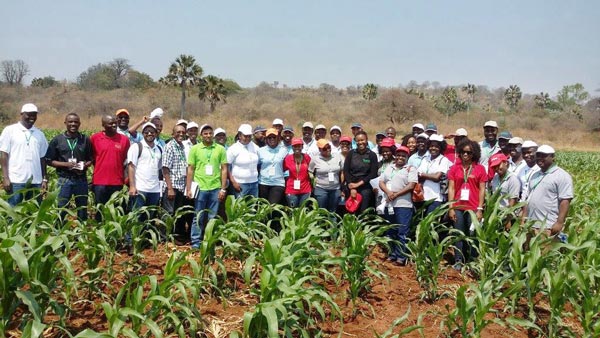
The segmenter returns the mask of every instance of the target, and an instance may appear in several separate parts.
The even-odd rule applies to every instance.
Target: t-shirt
[[[92,146],[90,138],[80,133],[71,138],[65,133],[55,136],[50,142],[45,157],[49,165],[51,161],[69,162],[69,159],[73,158],[78,162],[83,162],[92,161]],[[81,178],[85,178],[86,174],[86,170],[73,170],[60,167],[56,167],[56,172],[59,177],[69,178],[73,178],[77,177]]]
[[[434,159],[432,161],[431,157],[424,158],[418,170],[419,173],[431,174],[435,174],[440,172],[445,175],[447,175],[448,171],[452,164],[447,158],[441,155],[439,155]],[[425,180],[423,183],[424,199],[427,201],[432,200],[442,202],[444,197],[441,193],[440,181],[436,182],[430,180]]]
[[[340,189],[340,173],[343,169],[343,165],[341,157],[339,154],[333,154],[327,159],[321,156],[313,157],[309,165],[309,171],[315,175],[315,186],[327,190],[335,190]]]
[[[507,172],[504,178],[501,180],[498,174],[495,175],[491,182],[492,193],[499,189],[503,198],[501,198],[500,205],[507,208],[509,200],[515,198],[519,198],[521,191],[521,183],[518,177],[513,173]]]
[[[258,150],[259,165],[260,169],[259,174],[259,184],[263,185],[284,187],[285,183],[283,167],[283,162],[288,153],[286,147],[281,144],[274,148],[267,146],[263,147]]]
[[[42,132],[37,128],[33,126],[29,129],[26,128],[19,122],[5,127],[0,136],[0,151],[4,152],[8,154],[8,174],[9,178],[12,183],[27,183],[30,178],[32,184],[41,184],[43,180],[40,159],[45,156],[48,146],[47,140]]]
[[[224,147],[214,142],[207,146],[202,141],[193,146],[190,150],[188,161],[189,165],[194,167],[194,174],[193,179],[198,185],[200,191],[208,191],[221,188],[221,164],[227,164],[227,155]]]
[[[152,148],[143,140],[137,144],[133,144],[129,149],[127,155],[127,164],[133,164],[135,168],[135,187],[138,191],[152,193],[156,193],[161,192],[161,187],[159,181],[159,171],[162,167],[162,153],[156,142]],[[140,154],[140,146],[141,144],[142,150]]]
[[[258,181],[258,155],[257,153],[258,147],[253,141],[246,145],[243,144],[238,141],[234,144],[226,151],[227,155],[227,161],[230,165],[231,170],[231,174],[237,182],[242,184],[247,183],[254,183]]]
[[[302,154],[303,156],[302,160],[299,166],[297,166],[293,155],[287,155],[284,160],[283,165],[283,170],[289,171],[289,176],[286,182],[285,191],[286,194],[299,195],[309,193],[312,191],[312,188],[308,172],[308,167],[311,160],[310,156],[306,154]],[[300,189],[294,189],[294,181],[300,180]]]
[[[449,196],[449,199],[456,201],[453,206],[458,209],[463,210],[469,210],[476,211],[479,205],[479,200],[480,184],[487,182],[487,174],[484,167],[480,164],[473,164],[469,167],[465,169],[462,164],[450,167],[448,174],[448,180],[454,181],[454,186],[455,192],[454,196]],[[461,200],[461,194],[467,194],[462,192],[463,188],[468,189],[468,200]],[[468,178],[465,184],[465,176]]]
[[[142,133],[136,132],[135,138],[129,131],[129,129],[125,129],[117,128],[117,132],[122,135],[126,136],[129,139],[130,143],[135,143],[140,142],[143,138],[141,134]]]
[[[127,152],[130,146],[130,142],[128,138],[122,134],[118,133],[109,137],[103,132],[99,132],[91,136],[91,138],[94,160],[94,169],[92,181],[94,185],[124,185],[124,168]]]
[[[549,229],[558,219],[559,205],[562,200],[574,198],[572,178],[568,172],[556,166],[552,166],[545,173],[540,170],[536,171],[531,177],[529,181],[527,204],[528,218],[536,221],[535,227],[544,228]]]
[[[418,178],[417,169],[408,165],[401,168],[398,168],[395,164],[387,167],[385,171],[381,174],[380,181],[384,183],[387,187],[387,188],[393,192],[397,192],[405,188],[410,183],[418,183]],[[392,206],[395,207],[412,208],[413,205],[412,200],[412,191],[400,196],[391,202]]]

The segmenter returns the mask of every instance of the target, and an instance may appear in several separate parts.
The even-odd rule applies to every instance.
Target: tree
[[[13,86],[21,86],[24,77],[29,74],[29,67],[24,61],[19,59],[20,60],[6,60],[2,61],[0,65],[2,78],[8,85]]]
[[[204,77],[199,85],[199,98],[203,101],[208,101],[210,104],[210,113],[214,112],[218,102],[222,102],[226,103],[227,90],[224,85],[224,80],[212,75],[208,75]]]
[[[190,55],[181,54],[169,67],[168,75],[165,77],[160,79],[159,82],[165,84],[179,86],[181,89],[181,107],[180,118],[183,119],[185,111],[186,92],[192,87],[200,85],[202,78],[203,71],[202,67],[197,64],[195,58]]]
[[[518,85],[512,85],[507,89],[505,90],[504,95],[504,99],[507,105],[510,107],[511,111],[515,111],[517,109],[518,105],[519,102],[522,97],[522,93]]]
[[[535,106],[541,109],[545,109],[547,107],[550,100],[549,94],[547,93],[542,92],[538,95],[536,95],[535,94],[534,99]]]
[[[589,93],[585,90],[583,85],[577,82],[576,84],[564,86],[557,94],[557,101],[560,106],[562,111],[572,113],[580,119],[582,119],[582,106],[589,97]]]
[[[114,60],[107,63],[99,63],[90,67],[85,71],[80,74],[77,80],[77,84],[84,89],[97,89],[108,90],[126,87],[128,84],[128,74],[132,68],[127,59],[121,58],[115,58]]]
[[[155,86],[155,82],[148,74],[134,70],[128,70],[125,79],[125,86],[129,88],[139,89],[144,90]]]
[[[47,77],[39,78],[34,78],[31,83],[32,88],[33,87],[38,87],[47,88],[52,87],[58,84],[58,80],[57,82],[54,77],[50,76],[45,76]]]
[[[121,58],[116,58],[107,65],[112,69],[112,73],[113,87],[115,88],[119,88],[123,87],[122,79],[126,78],[128,72],[132,68],[127,59]]]
[[[455,88],[451,87],[446,87],[443,92],[441,96],[437,99],[434,105],[436,109],[437,109],[445,115],[448,121],[449,116],[453,115],[459,111],[463,111],[467,109],[467,103],[463,101],[459,100],[457,92]]]
[[[471,110],[470,109],[471,104],[474,102],[475,93],[477,92],[477,87],[473,84],[468,83],[467,85],[462,87],[461,90],[467,94],[467,100],[468,104],[467,107],[467,111]]]
[[[363,98],[368,101],[374,100],[377,96],[378,94],[378,90],[377,86],[372,83],[368,83],[363,87],[362,92]]]

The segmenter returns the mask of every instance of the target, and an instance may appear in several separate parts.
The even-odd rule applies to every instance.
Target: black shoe
[[[132,245],[128,245],[127,248],[127,255],[129,256],[133,256],[134,252],[133,247]]]

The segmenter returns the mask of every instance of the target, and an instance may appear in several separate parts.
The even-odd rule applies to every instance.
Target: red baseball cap
[[[496,153],[498,154],[494,154],[489,160],[489,167],[491,168],[495,167],[501,163],[506,161],[508,160],[506,156],[505,155],[501,153]]]

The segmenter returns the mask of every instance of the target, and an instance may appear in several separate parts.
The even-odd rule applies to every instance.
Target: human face
[[[436,158],[440,153],[441,148],[439,142],[437,141],[433,141],[431,142],[430,142],[428,150],[432,158]]]
[[[295,145],[291,148],[293,149],[293,153],[294,155],[298,155],[302,154],[302,152],[303,146],[301,145]]]
[[[412,129],[413,135],[417,136],[418,135],[424,132],[424,130],[420,128],[416,127],[413,127]]]
[[[33,126],[37,119],[37,112],[25,112],[21,113],[21,123],[25,128],[29,129]]]
[[[266,137],[266,143],[269,147],[274,148],[279,144],[279,137],[276,135],[272,135],[272,134]]]
[[[395,139],[396,135],[396,131],[395,128],[391,127],[386,129],[386,137],[388,137],[394,139]]]
[[[181,144],[184,139],[186,134],[185,127],[182,126],[182,125],[178,125],[174,127],[172,135],[173,139],[178,143]]]
[[[396,157],[395,155],[396,162],[396,166],[398,167],[402,167],[407,164],[408,155],[407,153],[403,151],[398,151],[400,152],[396,152]]]
[[[162,120],[161,120],[157,118],[152,121],[151,122],[156,126],[157,136],[158,134],[159,136],[163,129],[163,124]]]
[[[350,147],[351,147],[349,142],[341,142],[340,145],[340,150],[343,155],[345,155],[350,151]]]
[[[466,145],[466,146],[459,150],[459,154],[464,165],[465,164],[471,164],[473,157],[473,153],[471,148],[470,145]]]
[[[536,162],[542,172],[545,172],[553,165],[554,161],[554,154],[548,154],[537,152],[536,155]]]
[[[387,147],[382,147],[381,149],[381,153],[383,161],[386,162],[387,162],[393,159],[391,148]]]
[[[428,130],[424,132],[426,133],[426,134],[430,136],[437,133],[437,131],[433,130]]]
[[[521,156],[521,145],[519,144],[509,144],[508,147],[510,155],[513,160],[513,161],[518,160]]]
[[[507,161],[504,161],[497,165],[498,166],[493,167],[493,170],[501,177],[502,177],[507,173],[508,169],[509,166]]]
[[[365,134],[360,134],[354,137],[357,145],[357,149],[359,152],[363,152],[366,151],[368,144],[368,140]]]
[[[258,131],[254,133],[254,139],[258,142],[262,142],[264,140],[266,131]]]
[[[198,135],[199,130],[198,129],[197,127],[192,127],[194,128],[187,129],[187,133],[188,137],[192,142],[196,142]]]
[[[124,129],[128,128],[129,123],[130,119],[129,115],[122,113],[117,116],[117,124],[119,128]]]
[[[325,158],[329,158],[331,155],[331,147],[330,145],[326,145],[322,148],[319,148],[320,154],[321,156]]]
[[[303,139],[306,141],[311,140],[312,138],[313,133],[313,129],[308,127],[304,127],[302,130],[303,135]]]
[[[150,144],[154,142],[156,138],[157,134],[157,130],[151,127],[146,127],[143,131],[143,136],[145,141]]]
[[[425,138],[421,137],[416,139],[416,147],[418,152],[422,153],[426,151],[427,149],[427,141]]]
[[[201,133],[202,141],[205,145],[211,145],[213,141],[213,129],[211,128],[204,128]]]
[[[65,118],[64,124],[65,124],[67,132],[70,134],[77,134],[81,123],[80,124],[80,119],[78,116],[74,115],[67,115]]]
[[[406,145],[413,154],[416,151],[417,147],[417,143],[416,138],[412,137],[410,138],[409,138]]]
[[[339,140],[341,136],[341,132],[336,129],[335,129],[330,132],[330,136],[331,140],[333,143],[337,143]]]
[[[509,144],[507,139],[503,138],[499,139],[498,140],[498,144],[501,150],[504,154],[508,154],[509,152]]]
[[[277,125],[272,125],[273,128],[277,129],[279,134],[281,134],[281,133],[283,129],[283,125],[279,124],[275,124]]]
[[[484,127],[484,135],[487,142],[492,144],[496,142],[497,138],[497,134],[498,128],[492,127]]]
[[[115,133],[116,133],[117,126],[117,122],[114,116],[105,116],[102,120],[102,126],[106,134],[111,135]]]
[[[533,167],[536,163],[536,154],[537,148],[535,147],[531,147],[527,148],[522,148],[523,153],[523,157],[526,163],[529,167]]]
[[[284,143],[288,144],[289,145],[291,141],[294,136],[294,133],[288,130],[284,131],[282,133]]]
[[[222,132],[214,136],[214,138],[216,142],[217,143],[224,146],[226,144],[227,138],[226,134]]]
[[[245,135],[242,133],[240,133],[239,136],[239,142],[244,145],[245,145],[249,144],[252,139],[252,135]]]
[[[352,126],[351,131],[354,137],[355,135],[356,137],[356,135],[360,130],[361,132],[361,128],[359,127],[353,127]]]
[[[455,145],[457,145],[467,136],[455,136],[453,139]]]
[[[381,144],[381,143],[385,137],[382,135],[377,135],[376,138],[376,143],[379,147]]]
[[[318,129],[314,131],[315,137],[315,139],[318,140],[326,137],[326,129]]]

